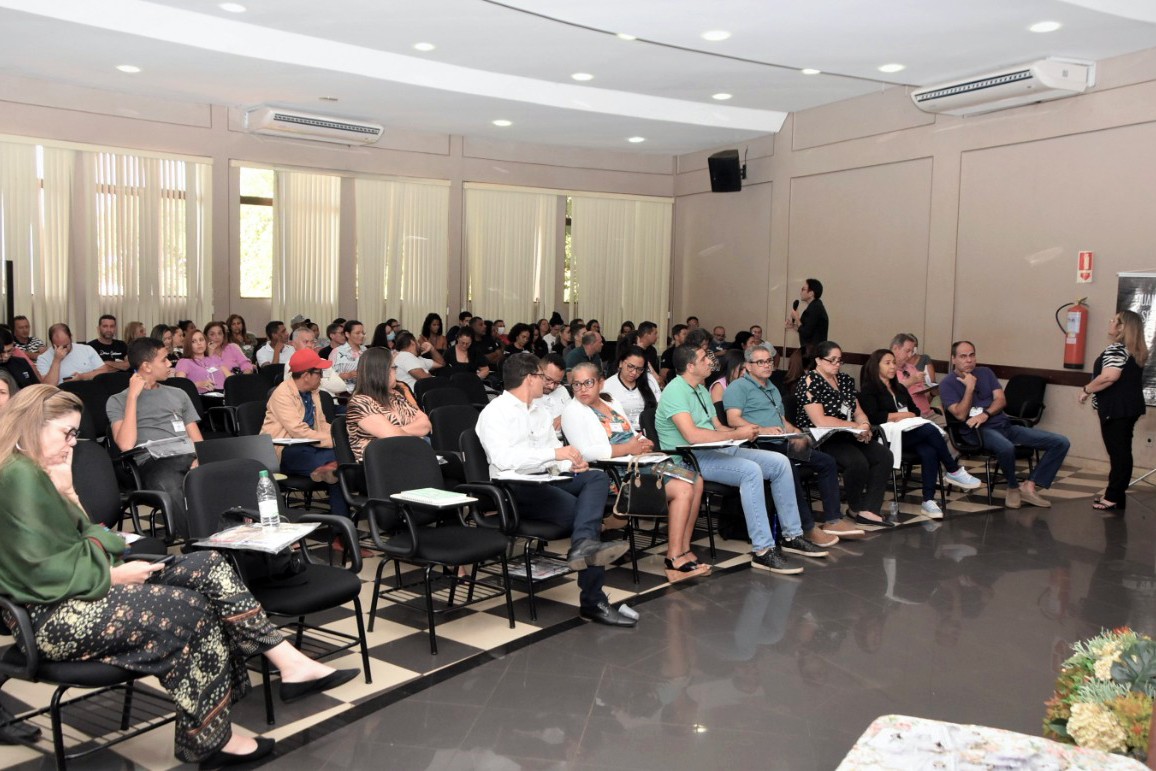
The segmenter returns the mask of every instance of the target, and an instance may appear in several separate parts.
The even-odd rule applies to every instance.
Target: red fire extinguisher
[[[1073,303],[1065,303],[1056,310],[1055,316],[1057,324],[1065,335],[1064,358],[1064,369],[1083,369],[1085,361],[1085,347],[1089,309],[1085,303],[1087,297],[1079,299]],[[1065,323],[1060,321],[1060,312],[1067,308]]]

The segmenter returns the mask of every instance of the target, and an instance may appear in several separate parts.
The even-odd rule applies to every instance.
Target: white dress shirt
[[[561,416],[565,407],[573,399],[565,387],[559,385],[549,394],[544,393],[542,396],[535,400],[535,404],[543,408],[550,414],[552,419],[557,418]]]
[[[94,348],[84,343],[73,343],[72,348],[60,363],[59,376],[61,383],[77,374],[86,373],[102,367],[104,362]],[[55,348],[49,347],[45,353],[38,357],[35,365],[41,376],[47,375],[55,358],[56,353]]]
[[[529,406],[507,391],[488,403],[479,415],[476,431],[488,457],[490,474],[492,478],[503,472],[530,473],[543,473],[549,465],[556,464],[561,471],[568,471],[571,465],[570,461],[560,461],[555,459],[555,450],[562,446],[553,429],[553,417],[535,401]]]

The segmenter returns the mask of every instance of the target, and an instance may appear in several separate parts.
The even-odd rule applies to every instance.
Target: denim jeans
[[[334,450],[330,448],[322,448],[310,445],[291,445],[283,448],[280,463],[282,473],[295,476],[308,476],[319,467],[336,461]],[[339,484],[327,485],[331,513],[339,516],[350,517],[350,511]]]
[[[1015,446],[1020,446],[1043,450],[1044,454],[1028,479],[1039,487],[1046,488],[1050,487],[1070,447],[1069,439],[1061,435],[1037,429],[1012,424],[996,429],[980,428],[985,446],[995,454],[1001,471],[1008,481],[1008,489],[1017,489],[1019,485],[1016,477],[1015,462]]]
[[[585,539],[600,540],[602,521],[609,493],[609,478],[602,470],[590,470],[577,474],[567,481],[539,484],[510,484],[509,488],[517,505],[519,516],[524,519],[546,521],[570,527],[572,543]],[[603,591],[605,569],[601,567],[589,567],[578,573],[581,606],[591,608],[608,599]]]
[[[937,427],[929,424],[925,424],[903,434],[904,447],[912,450],[919,455],[921,462],[922,488],[922,501],[931,501],[935,499],[940,465],[949,473],[958,470],[959,464],[951,454],[942,435]]]
[[[784,456],[774,452],[737,447],[695,451],[704,479],[739,488],[747,528],[755,551],[762,552],[774,545],[763,485],[764,480],[771,482],[771,492],[784,539],[792,539],[803,535],[790,461]]]
[[[823,522],[835,522],[842,518],[837,461],[831,456],[819,450],[812,449],[809,458],[804,461],[798,461],[799,466],[796,470],[795,479],[801,522],[804,531],[810,530],[814,523],[814,513],[805,490],[799,479],[798,468],[812,470],[823,506]],[[781,441],[760,448],[786,455],[787,445]]]

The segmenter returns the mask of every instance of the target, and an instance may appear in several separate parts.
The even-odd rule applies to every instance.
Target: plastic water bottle
[[[280,515],[278,498],[276,488],[267,470],[261,470],[256,491],[261,525],[267,527],[277,527],[280,523]]]

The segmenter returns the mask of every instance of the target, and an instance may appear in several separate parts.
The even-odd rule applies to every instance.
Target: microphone
[[[795,299],[792,304],[792,310],[798,310],[799,305],[801,300]]]

